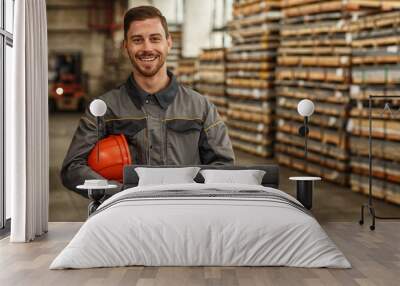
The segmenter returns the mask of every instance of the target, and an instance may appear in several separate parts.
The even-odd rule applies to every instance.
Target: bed
[[[247,167],[231,166],[199,166],[202,171],[211,169],[226,170],[265,170],[260,185],[229,183],[204,183],[203,177],[199,172],[192,183],[143,185],[138,185],[139,177],[136,171],[139,166],[127,166],[124,170],[124,187],[122,191],[103,202],[94,214],[90,216],[72,240],[52,262],[49,269],[112,267],[136,265],[153,266],[273,266],[351,268],[350,264],[343,254],[330,239],[310,212],[291,196],[279,190],[279,168],[273,165]]]

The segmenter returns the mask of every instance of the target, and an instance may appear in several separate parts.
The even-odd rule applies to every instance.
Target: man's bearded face
[[[172,46],[172,41],[170,37],[166,38],[165,32],[160,20],[157,18],[153,18],[140,21],[135,21],[131,23],[124,44],[134,69],[134,71],[145,77],[152,77],[156,75],[160,72],[162,68],[166,68],[166,58],[170,49]]]

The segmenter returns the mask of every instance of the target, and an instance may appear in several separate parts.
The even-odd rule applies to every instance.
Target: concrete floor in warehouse
[[[73,192],[67,190],[62,186],[59,174],[62,162],[78,123],[80,115],[76,113],[58,113],[51,115],[49,120],[50,138],[50,194],[49,221],[54,222],[77,222],[84,221],[87,217],[87,207],[89,200]],[[338,186],[331,183],[322,181],[315,184],[313,206],[312,212],[320,223],[327,222],[337,221],[358,222],[360,214],[360,206],[368,200],[366,196],[353,192],[349,189]],[[295,183],[287,179],[291,176],[304,175],[298,172],[282,166],[280,169],[280,189],[292,195],[295,195]],[[252,165],[268,163],[274,163],[274,159],[267,159],[247,154],[239,151],[235,151],[238,165]],[[383,201],[375,200],[375,204],[377,211],[380,216],[400,216],[400,207]]]

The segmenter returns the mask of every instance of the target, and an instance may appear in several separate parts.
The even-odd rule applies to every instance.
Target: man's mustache
[[[136,53],[135,57],[139,57],[154,56],[159,56],[159,55],[158,53],[150,52],[141,52],[137,54]]]

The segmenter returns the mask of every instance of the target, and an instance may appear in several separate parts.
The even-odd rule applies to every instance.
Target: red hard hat
[[[124,135],[120,134],[121,135],[111,135],[99,141],[91,151],[88,157],[88,165],[95,171],[101,175],[105,178],[109,180],[114,180],[122,182],[123,174],[123,166],[132,164],[132,159],[130,153],[127,142]],[[97,150],[99,147],[99,158],[97,158]]]

